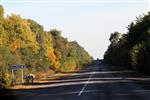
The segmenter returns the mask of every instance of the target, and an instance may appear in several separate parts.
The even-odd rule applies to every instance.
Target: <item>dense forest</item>
[[[35,21],[31,19],[25,19],[23,18],[19,15],[12,14],[5,17],[4,14],[4,9],[2,5],[0,5],[0,80],[1,80],[6,84],[10,84],[11,75],[10,74],[10,65],[18,65],[22,64],[25,66],[24,71],[25,74],[32,73],[36,73],[40,71],[42,71],[53,70],[55,73],[60,72],[68,72],[76,70],[81,68],[92,61],[92,57],[86,52],[84,48],[79,45],[76,41],[69,41],[65,38],[61,36],[61,31],[54,29],[53,29],[49,31],[45,31],[42,25],[39,24]],[[17,70],[15,73],[17,74]]]
[[[144,14],[137,17],[135,21],[134,21],[127,27],[128,31],[126,34],[122,34],[118,32],[116,32],[112,33],[109,39],[111,43],[108,48],[106,52],[105,51],[104,60],[107,62],[116,65],[126,66],[126,67],[131,69],[140,71],[141,72],[146,74],[150,74],[150,11],[148,14]]]

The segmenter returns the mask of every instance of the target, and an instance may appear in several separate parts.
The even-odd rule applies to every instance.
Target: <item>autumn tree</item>
[[[3,17],[4,15],[4,9],[2,5],[0,5],[0,17]]]
[[[76,42],[71,42],[62,36],[61,35],[61,31],[54,29],[53,29],[49,31],[45,31],[42,25],[31,19],[25,19],[23,18],[19,15],[12,14],[7,16],[8,17],[4,17],[4,10],[1,4],[0,7],[0,80],[4,80],[5,84],[10,84],[10,65],[14,65],[23,64],[25,65],[24,73],[27,74],[31,72],[33,73],[37,73],[41,71],[53,70],[55,72],[67,72],[75,70],[78,68],[80,68],[84,65],[90,63],[91,59],[92,60],[90,56],[83,47],[82,47]],[[20,79],[16,76],[19,76],[19,72],[15,71],[16,77],[16,79]]]

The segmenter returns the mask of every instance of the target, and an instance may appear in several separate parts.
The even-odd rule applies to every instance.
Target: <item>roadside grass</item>
[[[26,89],[39,88],[39,85],[44,83],[48,83],[52,81],[52,80],[56,80],[59,79],[64,78],[74,73],[79,72],[79,70],[77,70],[69,72],[63,72],[55,73],[54,71],[50,70],[49,71],[39,72],[35,74],[36,78],[35,77],[34,83],[26,84],[27,83],[23,84],[20,84],[12,86],[7,87],[7,89]]]

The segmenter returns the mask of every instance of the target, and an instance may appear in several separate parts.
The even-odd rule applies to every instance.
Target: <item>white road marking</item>
[[[95,73],[96,72],[92,72],[92,74],[91,74],[86,82],[81,90],[78,94],[79,97],[82,93],[83,93],[85,89],[92,77]]]
[[[126,70],[128,71],[102,71],[98,72],[100,71],[96,71],[93,73],[97,74],[113,74],[126,73],[136,73],[136,71],[130,71]],[[70,76],[81,75],[79,76],[84,75],[88,75],[92,74],[93,72],[85,72],[83,73],[74,73]]]

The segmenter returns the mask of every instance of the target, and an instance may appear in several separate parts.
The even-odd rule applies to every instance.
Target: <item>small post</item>
[[[14,73],[13,69],[11,69],[12,75],[12,81],[14,78]]]
[[[11,69],[12,77],[12,85],[16,84],[14,82],[14,71],[15,70]]]
[[[21,79],[22,85],[24,81],[23,78],[23,67],[21,70]]]

